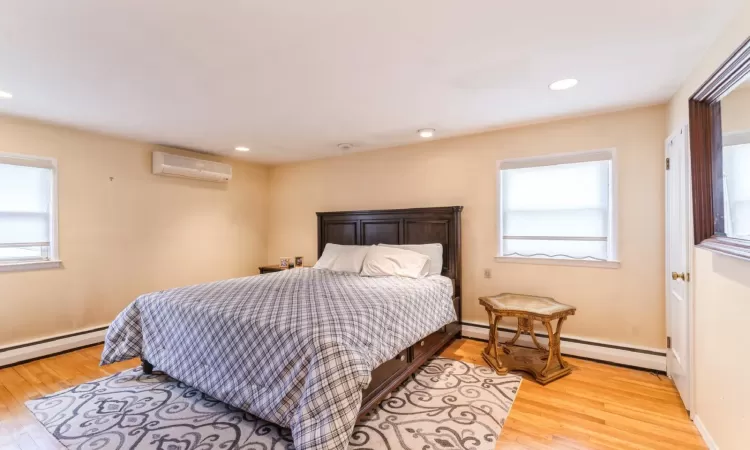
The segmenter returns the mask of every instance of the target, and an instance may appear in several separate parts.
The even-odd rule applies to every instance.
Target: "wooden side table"
[[[575,314],[577,308],[557,302],[552,298],[515,294],[501,294],[496,296],[478,298],[480,303],[488,313],[490,332],[488,344],[483,353],[483,358],[499,374],[505,374],[513,370],[525,371],[533,376],[539,383],[543,385],[569,374],[572,370],[571,366],[561,358],[560,339],[562,324],[568,316]],[[518,317],[518,325],[516,333],[512,339],[500,345],[500,352],[498,348],[498,338],[497,327],[503,317]],[[546,328],[549,338],[549,349],[545,348],[538,341],[534,331],[534,320],[540,320]],[[523,332],[529,334],[536,348],[521,347],[514,344]],[[551,323],[557,319],[556,329],[554,333]]]
[[[259,273],[262,274],[272,273],[281,271],[286,270],[287,270],[287,268],[279,266],[280,265],[270,265],[266,266],[263,266],[259,267]],[[312,267],[310,266],[302,266],[305,267]]]

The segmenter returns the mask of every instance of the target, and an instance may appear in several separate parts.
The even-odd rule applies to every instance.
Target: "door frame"
[[[685,144],[685,180],[686,200],[685,219],[687,223],[687,232],[685,237],[687,249],[686,272],[690,275],[690,280],[687,284],[688,320],[688,352],[689,356],[688,373],[689,395],[687,403],[683,401],[691,419],[695,416],[695,323],[694,319],[695,313],[695,277],[693,272],[694,262],[694,243],[692,238],[694,226],[693,215],[691,169],[691,154],[688,124],[686,124],[673,132],[664,142],[664,152],[665,164],[669,154],[669,142],[673,139],[683,139]],[[670,290],[671,272],[669,265],[670,221],[668,206],[669,202],[669,187],[667,170],[665,170],[664,184],[665,240],[665,253],[664,257],[665,265],[665,304],[666,332],[669,337],[671,320],[669,304],[671,294]],[[667,354],[667,373],[669,377],[669,354]]]

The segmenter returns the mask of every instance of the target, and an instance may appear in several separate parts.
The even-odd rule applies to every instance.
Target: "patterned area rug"
[[[146,375],[138,368],[78,386],[26,403],[27,407],[55,438],[70,449],[92,450],[139,449],[180,450],[197,449],[293,450],[290,431],[217,401],[194,389],[165,375]],[[350,449],[401,450],[493,450],[519,388],[521,377],[513,375],[499,376],[489,368],[444,358],[434,358],[426,364],[356,426],[350,441]]]

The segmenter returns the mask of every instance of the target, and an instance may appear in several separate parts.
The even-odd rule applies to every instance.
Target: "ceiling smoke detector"
[[[345,151],[352,149],[354,146],[353,144],[349,143],[341,143],[337,145],[338,148]]]

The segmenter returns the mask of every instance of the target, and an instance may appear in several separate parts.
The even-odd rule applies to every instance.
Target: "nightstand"
[[[269,265],[267,266],[263,266],[259,267],[259,270],[260,274],[265,274],[277,272],[285,270],[287,270],[287,268],[282,268],[281,266],[277,265]],[[302,266],[308,268],[312,266]]]

